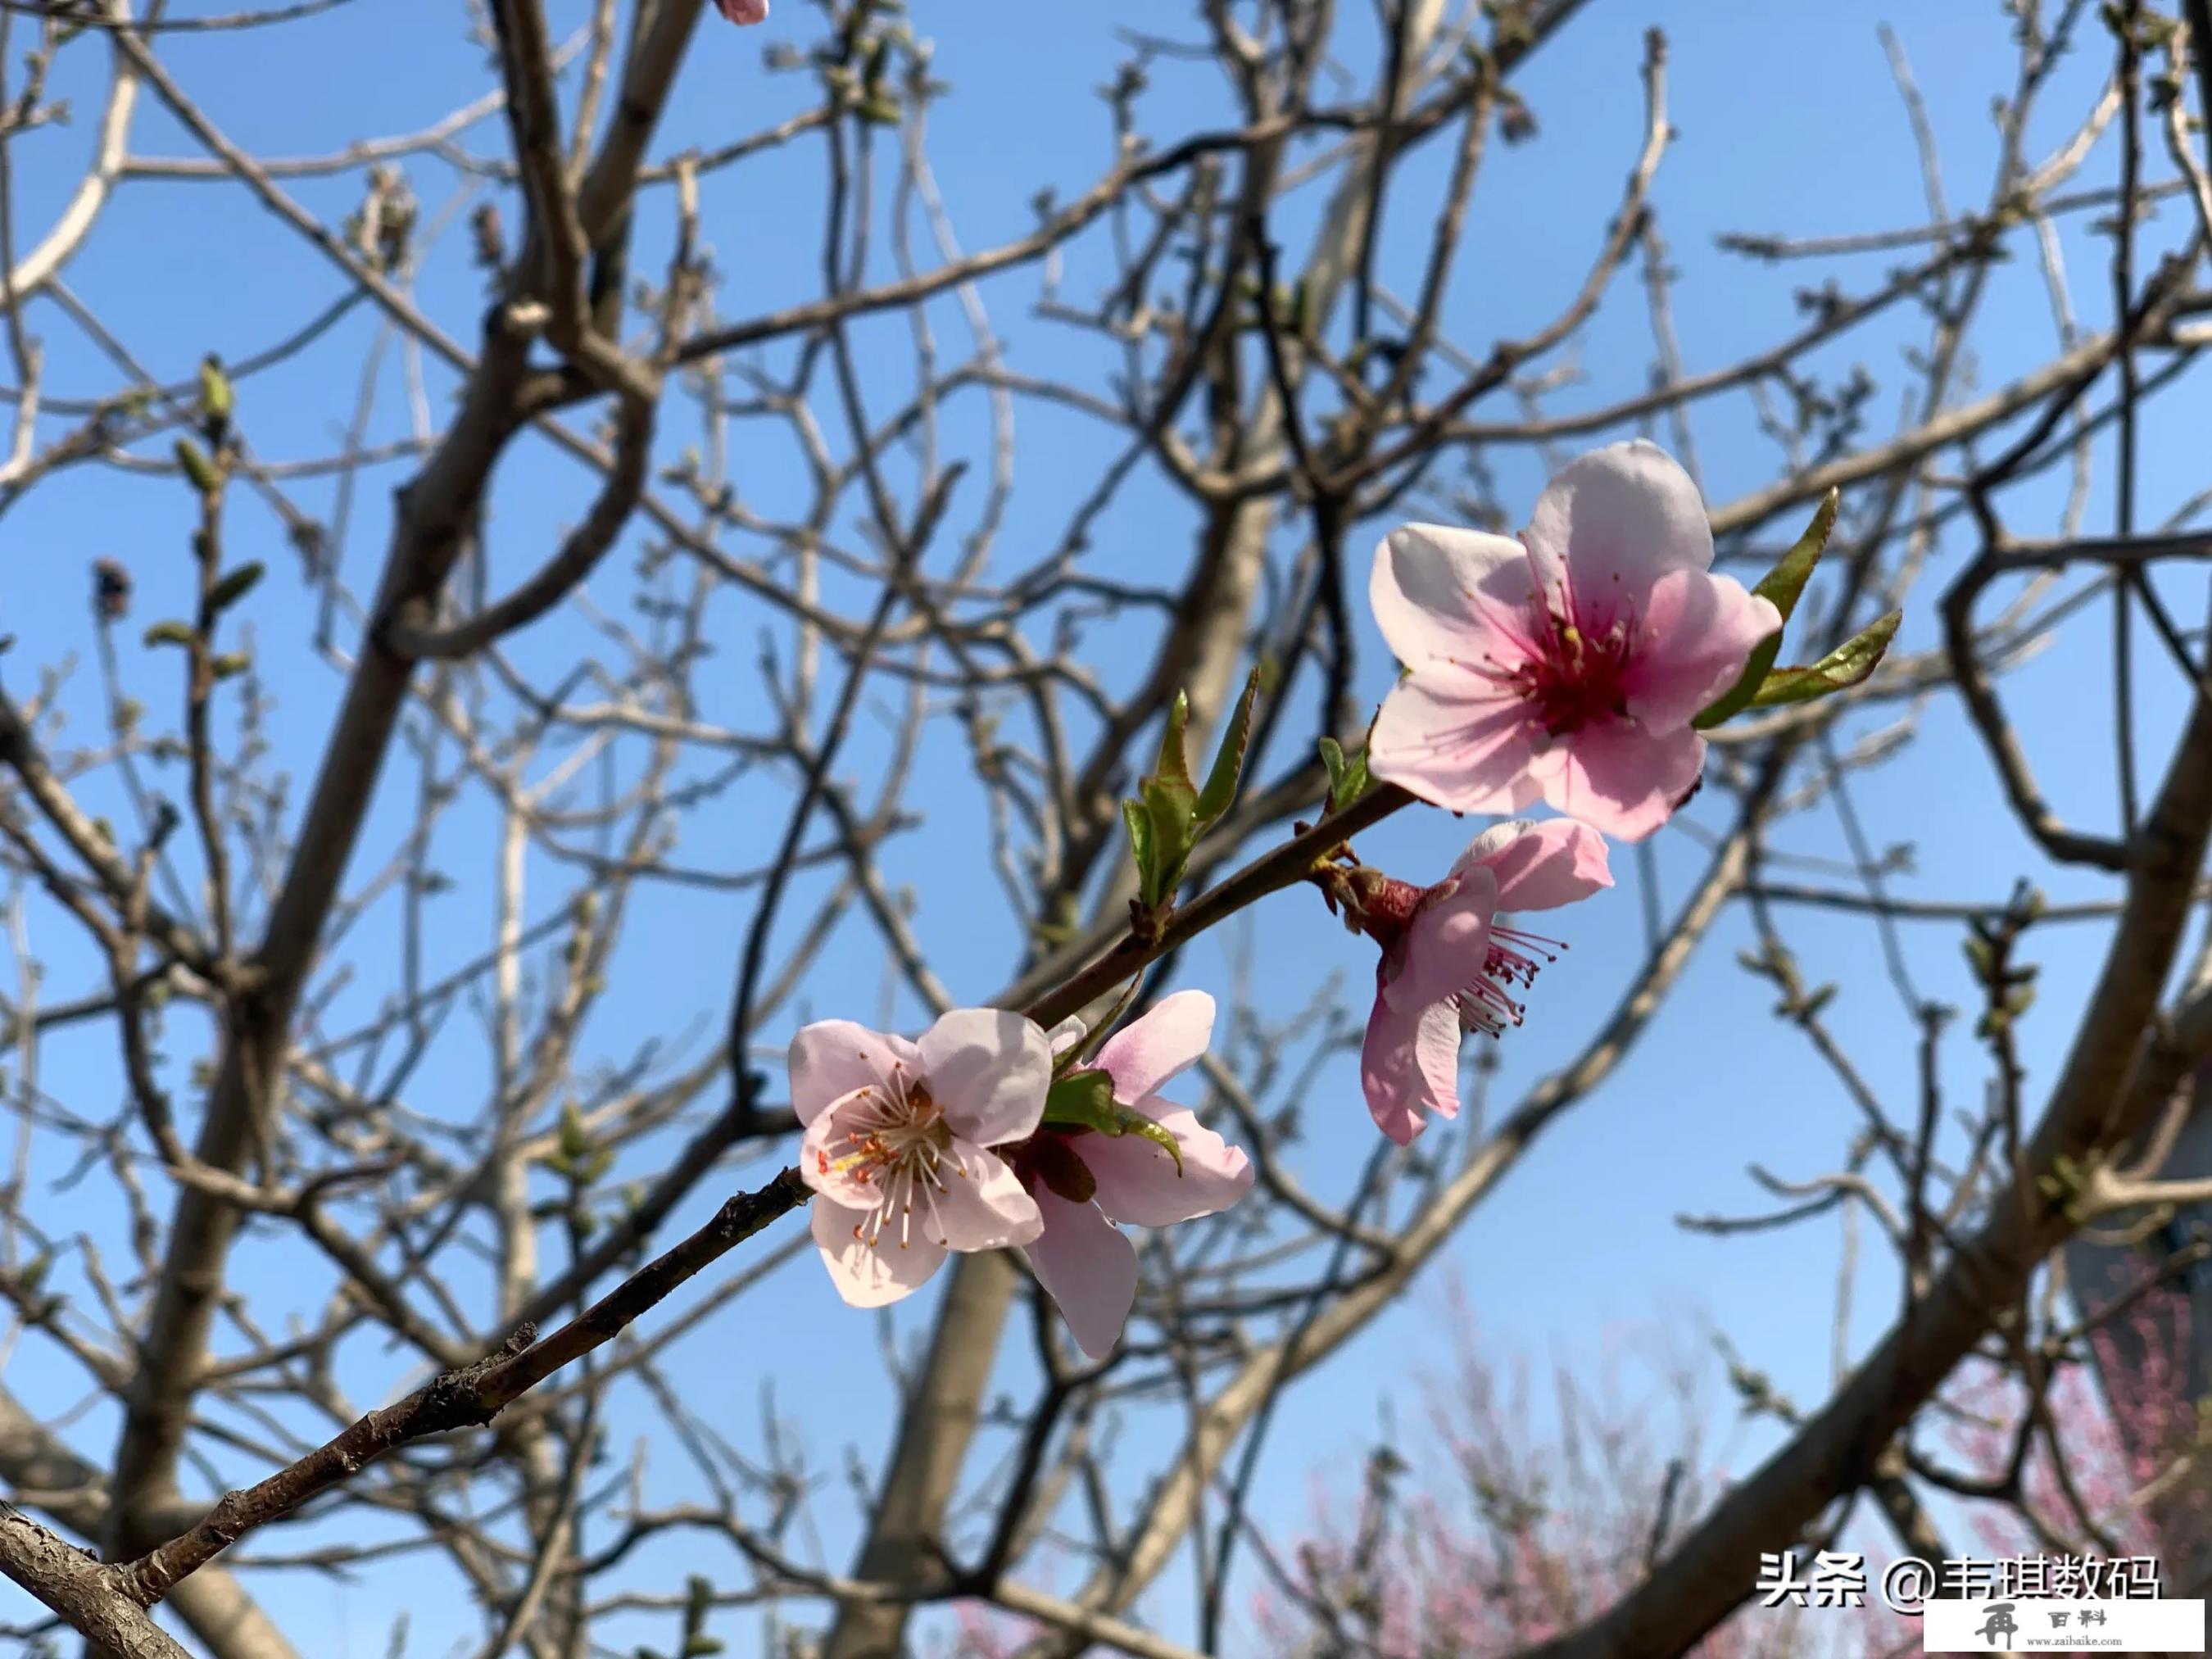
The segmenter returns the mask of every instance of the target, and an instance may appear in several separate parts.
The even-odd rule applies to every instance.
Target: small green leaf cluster
[[[1140,780],[1136,797],[1123,802],[1123,816],[1139,879],[1139,905],[1146,915],[1157,917],[1171,904],[1197,843],[1223,817],[1236,798],[1263,672],[1255,667],[1231,717],[1202,789],[1193,781],[1186,753],[1185,736],[1188,716],[1188,694],[1178,693],[1170,710],[1154,769]]]
[[[1743,711],[1814,702],[1866,681],[1883,659],[1901,622],[1901,611],[1889,611],[1811,665],[1777,667],[1784,629],[1778,629],[1753,649],[1737,683],[1695,717],[1692,725],[1700,731],[1715,728]],[[1785,627],[1827,544],[1838,513],[1839,493],[1832,488],[1820,503],[1805,532],[1753,591],[1773,603]]]

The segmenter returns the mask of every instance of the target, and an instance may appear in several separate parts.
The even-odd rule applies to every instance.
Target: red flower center
[[[1532,718],[1551,737],[1563,736],[1605,720],[1627,717],[1626,679],[1637,641],[1635,606],[1624,601],[1605,615],[1577,601],[1571,586],[1563,580],[1552,599],[1531,593],[1528,637],[1512,641],[1521,659],[1507,665],[1486,652],[1481,674],[1519,696],[1529,707]]]

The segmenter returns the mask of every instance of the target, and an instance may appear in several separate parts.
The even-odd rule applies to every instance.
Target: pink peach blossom
[[[724,17],[734,24],[754,25],[765,21],[769,13],[769,0],[715,0],[717,7]]]
[[[1713,540],[1698,491],[1686,474],[1657,447],[1638,439],[1583,455],[1549,482],[1520,538],[1420,524],[1392,532],[1376,551],[1370,600],[1382,635],[1410,673],[1385,699],[1370,738],[1372,774],[1455,812],[1516,812],[1540,801],[1620,839],[1641,840],[1664,823],[1701,774],[1705,742],[1689,722],[1739,678],[1751,650],[1782,626],[1776,607],[1730,578],[1710,574]]]
[[[1442,882],[1424,890],[1387,879],[1370,895],[1365,928],[1384,947],[1362,1057],[1362,1080],[1371,1115],[1383,1133],[1402,1146],[1413,1141],[1431,1113],[1447,1119],[1456,1116],[1458,1058],[1463,1035],[1478,1030],[1494,1036],[1522,1021],[1523,1009],[1510,991],[1533,983],[1547,940],[1498,926],[1497,912],[1551,908],[1578,900],[1612,884],[1603,838],[1585,825],[1566,819],[1499,823],[1476,837]]]
[[[1115,1137],[1048,1127],[1016,1158],[1043,1218],[1043,1231],[1025,1248],[1036,1277],[1059,1306],[1080,1349],[1093,1360],[1104,1359],[1119,1339],[1133,1304],[1138,1274],[1136,1249],[1115,1223],[1150,1227],[1168,1225],[1224,1210],[1249,1191],[1255,1176],[1249,1159],[1185,1109],[1158,1097],[1158,1087],[1201,1057],[1209,1043],[1215,1012],[1213,1000],[1202,991],[1172,994],[1109,1039],[1090,1065],[1110,1075],[1115,1101],[1152,1120],[1176,1139],[1181,1164],[1158,1142],[1133,1133]],[[1071,1019],[1052,1032],[1053,1048],[1061,1052],[1081,1040],[1083,1026]],[[1092,1190],[1079,1201],[1053,1188]]]
[[[1051,1051],[1044,1031],[1018,1014],[975,1008],[947,1012],[914,1042],[837,1019],[801,1029],[790,1044],[789,1071],[793,1109],[805,1128],[799,1172],[814,1192],[811,1231],[838,1292],[851,1306],[872,1307],[895,1303],[921,1285],[949,1251],[977,1251],[1029,1243],[1043,1227],[1037,1205],[991,1145],[1021,1139],[1036,1129],[1051,1080]]]

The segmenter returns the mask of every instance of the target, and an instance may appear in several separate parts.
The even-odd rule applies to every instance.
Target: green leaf
[[[147,629],[143,642],[149,648],[157,645],[168,644],[188,647],[192,643],[193,635],[189,627],[180,621],[168,620],[155,623]]]
[[[1367,753],[1364,748],[1344,763],[1342,775],[1333,780],[1330,798],[1331,811],[1341,811],[1358,801],[1371,790],[1372,781],[1368,768]]]
[[[1113,1108],[1112,1078],[1103,1070],[1076,1069],[1054,1080],[1049,1088],[1042,1121],[1047,1123],[1060,1123],[1099,1128],[1110,1119]]]
[[[1188,769],[1185,743],[1188,711],[1188,692],[1179,691],[1171,704],[1152,775],[1164,781],[1178,782],[1185,788],[1195,790]]]
[[[1121,1120],[1123,1132],[1133,1133],[1153,1141],[1169,1152],[1176,1165],[1179,1178],[1183,1171],[1179,1144],[1173,1134],[1156,1121],[1130,1109],[1117,1106],[1115,1109]]]
[[[1151,829],[1155,862],[1150,889],[1143,896],[1146,904],[1158,905],[1169,901],[1180,884],[1196,836],[1193,813],[1196,797],[1188,787],[1147,778],[1140,786],[1140,794]]]
[[[1141,893],[1151,894],[1156,884],[1155,868],[1157,857],[1150,821],[1142,801],[1133,799],[1122,801],[1122,813],[1130,840],[1133,860],[1139,874]]]
[[[1814,701],[1861,683],[1873,673],[1883,659],[1901,622],[1901,611],[1890,611],[1809,667],[1784,668],[1770,674],[1752,700],[1753,708],[1768,708]]]
[[[1774,604],[1784,622],[1788,621],[1832,534],[1839,507],[1839,491],[1832,486],[1820,502],[1802,536],[1753,591]]]
[[[219,613],[235,605],[250,592],[264,574],[264,568],[260,562],[253,560],[223,574],[210,590],[207,603],[211,612]]]
[[[202,411],[212,420],[223,421],[228,418],[234,409],[233,388],[216,356],[210,354],[203,361],[199,372],[200,398]]]
[[[564,1106],[559,1132],[558,1146],[562,1153],[572,1162],[580,1162],[594,1151],[594,1143],[578,1107],[572,1100]]]
[[[213,677],[219,681],[245,673],[251,666],[251,658],[244,653],[232,653],[216,655],[210,660],[210,666]]]
[[[215,494],[221,489],[222,480],[220,472],[202,450],[190,440],[180,438],[176,442],[174,451],[178,462],[196,489],[204,495]]]
[[[1183,741],[1188,719],[1188,696],[1179,692],[1170,710],[1155,770],[1140,780],[1137,799],[1123,805],[1140,877],[1140,898],[1148,908],[1168,902],[1179,884],[1200,828],[1194,821],[1199,797],[1189,775]]]
[[[1233,802],[1247,750],[1262,671],[1255,665],[1225,729],[1206,783],[1195,803],[1196,825],[1201,833],[1220,819]]]
[[[895,98],[879,95],[863,99],[857,106],[857,113],[864,122],[872,125],[890,126],[896,126],[902,118],[900,106]]]
[[[1113,1100],[1113,1079],[1103,1071],[1079,1068],[1054,1082],[1048,1091],[1042,1122],[1085,1128],[1115,1139],[1132,1133],[1158,1143],[1174,1158],[1179,1175],[1182,1168],[1180,1148],[1172,1133],[1152,1120]]]
[[[1832,487],[1822,500],[1803,535],[1752,591],[1772,602],[1786,625],[1832,534],[1839,506],[1839,492]],[[1743,672],[1733,687],[1692,719],[1692,726],[1709,731],[1753,704],[1778,657],[1784,630],[1779,629],[1752,650]]]

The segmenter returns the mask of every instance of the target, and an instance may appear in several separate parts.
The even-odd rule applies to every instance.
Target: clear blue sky
[[[1920,73],[1956,209],[1983,201],[1996,150],[1989,100],[2012,81],[2007,23],[1994,4],[1897,7],[1792,0],[1600,0],[1516,79],[1543,129],[1539,143],[1492,149],[1448,314],[1454,337],[1477,352],[1545,319],[1587,267],[1640,135],[1643,30],[1668,31],[1674,144],[1653,198],[1680,267],[1675,324],[1692,371],[1722,364],[1799,325],[1790,289],[1835,274],[1848,292],[1876,283],[1895,255],[1777,271],[1715,255],[1715,233],[1871,231],[1922,216],[1920,167],[1875,29],[1888,16]],[[1462,1232],[1447,1261],[1496,1354],[1596,1361],[1609,1334],[1642,1328],[1693,1352],[1709,1321],[1803,1405],[1825,1388],[1838,1234],[1832,1222],[1751,1243],[1683,1235],[1674,1216],[1759,1208],[1747,1164],[1799,1177],[1835,1167],[1856,1115],[1734,957],[1751,933],[1732,912],[1701,949],[1662,1018],[1601,1091],[1563,1117]],[[1183,28],[1184,5],[1085,8],[917,0],[912,9],[953,93],[930,116],[935,168],[967,248],[1026,231],[1040,186],[1073,195],[1108,159],[1104,106],[1117,25]],[[131,184],[68,279],[147,365],[176,379],[210,348],[240,358],[314,315],[337,289],[319,257],[228,185]],[[163,58],[222,129],[258,154],[307,154],[423,125],[481,91],[485,65],[451,6],[380,0],[240,41],[173,38]],[[847,1566],[854,1518],[837,1481],[848,1443],[872,1462],[892,1427],[873,1321],[838,1306],[810,1256],[687,1339],[671,1364],[690,1402],[739,1444],[753,1443],[766,1389],[823,1474],[824,1565]],[[82,471],[0,520],[9,690],[74,650],[73,738],[98,729],[84,572],[95,556],[123,557],[140,585],[124,671],[134,695],[165,708],[174,665],[136,648],[138,626],[181,608],[190,504],[178,482]],[[1990,773],[1948,703],[1936,702],[1912,745],[1856,793],[1874,845],[1912,842],[1918,865],[1898,892],[1996,900],[2039,861],[2002,817]],[[1441,1270],[1286,1404],[1259,1499],[1279,1529],[1304,1519],[1316,1466],[1348,1487],[1387,1411],[1418,1419],[1417,1376],[1449,1364]],[[650,1037],[695,1055],[723,1017],[750,897],[675,890],[641,896],[584,1060],[620,1063]],[[984,1000],[1014,963],[959,749],[940,734],[918,797],[929,822],[886,850],[887,872],[921,894],[919,928],[957,995]],[[817,292],[821,157],[808,143],[708,180],[702,198],[726,316],[748,315]],[[321,1659],[383,1653],[395,1607],[410,1613],[410,1656],[455,1652],[477,1625],[459,1583],[428,1556],[343,1583],[302,1572],[256,1575],[254,1588]],[[1575,949],[1541,980],[1492,1094],[1502,1107],[1576,1050],[1635,964],[1642,933],[1632,858],[1620,854],[1618,890],[1558,921]],[[240,500],[230,555],[266,559],[271,575],[246,609],[277,697],[269,736],[297,802],[309,785],[337,688],[306,646],[315,611],[274,519]],[[2021,673],[2008,691],[2061,815],[2101,827],[2112,799],[2101,628]],[[659,149],[720,143],[801,107],[805,82],[763,73],[763,46],[811,40],[819,14],[788,2],[758,31],[703,24]],[[1869,924],[1790,917],[1808,976],[1840,984],[1832,1018],[1873,1084],[1901,1108],[1914,1086],[1911,1039]],[[243,429],[266,459],[331,451],[379,321],[357,311],[306,357],[240,386]],[[1019,569],[1057,534],[1109,441],[1078,418],[1024,404],[1017,489],[994,569]],[[1287,896],[1261,918],[1259,990],[1278,1013],[1304,1000],[1323,963],[1360,999],[1372,956],[1305,896]],[[503,470],[492,518],[495,585],[511,584],[580,512],[588,480],[539,446]],[[440,836],[450,965],[484,948],[495,845],[482,799],[462,805]],[[2051,313],[2031,262],[2003,270],[1978,340],[1972,383],[1990,388],[2052,351]],[[19,250],[40,234],[90,140],[98,51],[64,60],[77,121],[16,161]],[[1651,361],[1641,289],[1631,271],[1585,337],[1568,410],[1639,388]],[[1097,556],[1131,580],[1172,581],[1191,552],[1187,523],[1155,487],[1136,490],[1100,529]],[[2048,1079],[2097,957],[2095,928],[2041,936],[2042,999],[2024,1034],[2031,1099]],[[1310,1104],[1302,1175],[1334,1197],[1374,1136],[1348,1062],[1331,1068]],[[679,862],[734,869],[769,857],[782,785],[742,788],[687,823]],[[1029,312],[1036,273],[1025,270],[987,289],[1012,359],[1028,372],[1097,377],[1100,355]],[[2148,423],[2142,518],[2151,524],[2201,486],[2202,393]],[[707,717],[759,724],[757,605],[719,600]],[[1739,404],[1701,412],[1696,433],[1709,500],[1722,503],[1771,477],[1771,453]],[[850,927],[787,1018],[877,1015],[879,955]],[[48,1048],[44,1087],[91,1115],[113,1111],[118,1091],[103,1029]],[[1416,281],[1441,154],[1408,172],[1382,239],[1382,270],[1401,289]],[[311,1314],[328,1279],[275,1233],[242,1251],[240,1288]],[[465,1010],[413,1103],[465,1120],[483,1088],[482,1048]],[[1438,870],[1469,830],[1433,813],[1364,841],[1364,857],[1416,878]],[[455,233],[422,275],[422,303],[453,335],[471,338],[482,284]],[[771,516],[801,500],[787,445],[767,431],[741,438],[732,468],[741,494]],[[82,1398],[82,1377],[33,1338],[8,1360],[5,1380],[36,1410],[59,1413]],[[33,313],[57,395],[105,391],[113,380],[50,306]],[[1882,384],[1869,419],[1893,421],[1915,319],[1822,360],[1832,375],[1861,360]],[[357,976],[335,1006],[366,1016],[391,988],[389,910],[370,913],[348,947]],[[2039,159],[2088,106],[2103,64],[2093,46],[2062,69],[2027,149]],[[368,587],[402,471],[387,468],[356,491],[345,572]],[[1908,933],[1922,994],[1972,1001],[1955,929]],[[1219,108],[1197,70],[1161,68],[1151,130],[1176,134]],[[354,1344],[347,1383],[367,1407],[413,1381],[404,1355]],[[634,1559],[636,1588],[673,1590],[711,1547],[683,1540]],[[54,921],[41,933],[51,999],[87,988],[93,964]],[[2075,300],[2089,327],[2108,314],[2100,243],[2069,233]],[[1896,1291],[1869,1239],[1854,1331],[1863,1344],[1887,1323]],[[586,635],[568,615],[540,625],[517,654],[539,670],[574,659]],[[398,353],[385,353],[373,441],[404,437],[410,420]],[[410,818],[405,774],[388,776],[357,878]],[[1983,1073],[1963,1024],[1949,1041],[1948,1098],[1976,1103]],[[136,132],[142,154],[196,155],[193,143],[148,100]],[[359,198],[351,178],[286,186],[334,224]],[[1658,847],[1668,902],[1684,896],[1703,855],[1675,836]],[[426,219],[465,210],[446,169],[413,162]],[[691,1496],[690,1469],[655,1431],[654,1500]],[[1791,853],[1849,856],[1825,816],[1782,832]],[[2167,683],[2151,681],[2142,752],[2155,757],[2177,713]],[[1188,952],[1182,982],[1226,991],[1226,945]],[[890,397],[903,334],[883,324],[871,384]],[[70,1436],[105,1459],[114,1413],[95,1406]],[[1191,1578],[1179,1561],[1150,1605],[1172,1628]],[[866,720],[842,769],[866,781],[884,723]],[[1533,451],[1503,482],[1522,512],[1543,478]],[[1931,639],[1933,586],[1915,600],[1899,648]],[[923,1296],[898,1310],[901,1340],[918,1346],[933,1304]],[[1388,685],[1388,659],[1363,617],[1368,695]],[[533,865],[533,918],[553,906],[568,877]],[[734,1655],[752,1651],[757,1623],[733,1615],[716,1625]],[[123,1259],[121,1217],[71,1216]],[[198,1033],[177,1020],[170,1072],[180,1088]],[[628,548],[593,588],[611,605],[626,594]],[[504,130],[486,123],[460,141],[478,155],[501,150]],[[1071,294],[1101,269],[1095,245],[1068,260]],[[949,301],[931,313],[953,353],[966,339]],[[605,1637],[668,1645],[666,1620]],[[968,404],[946,441],[973,443],[981,405]],[[427,396],[442,420],[452,378],[433,366]],[[1728,1455],[1747,1470],[1769,1442],[1755,1431]],[[307,482],[296,499],[327,516],[332,486]],[[662,440],[671,459],[693,434],[672,411]],[[2054,898],[2095,893],[2093,883],[2052,881]],[[552,7],[563,35],[589,8]],[[52,1144],[33,1179],[63,1173]],[[292,1550],[312,1527],[263,1540]]]

